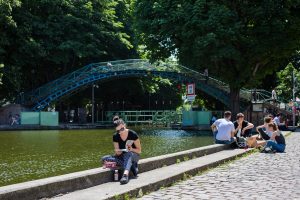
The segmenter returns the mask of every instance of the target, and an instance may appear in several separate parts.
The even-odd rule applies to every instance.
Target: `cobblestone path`
[[[217,200],[224,199],[238,199],[279,200],[290,200],[300,199],[300,133],[294,133],[286,138],[287,144],[286,153],[267,154],[261,153],[255,153],[251,155],[232,162],[228,164],[215,168],[203,174],[181,182],[175,185],[149,194],[142,197],[143,200],[156,199],[162,200],[165,199],[178,199],[182,200],[201,199],[213,199]]]

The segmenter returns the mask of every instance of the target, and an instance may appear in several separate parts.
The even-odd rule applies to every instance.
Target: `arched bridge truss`
[[[223,82],[213,78],[209,77],[207,82],[204,74],[198,72],[177,64],[150,64],[147,60],[137,59],[131,59],[129,60],[111,61],[107,62],[93,63],[61,77],[38,88],[28,93],[21,94],[17,102],[26,105],[31,106],[33,111],[40,111],[46,108],[51,103],[56,101],[63,97],[68,95],[90,85],[100,81],[106,81],[126,77],[160,77],[170,79],[181,83],[192,82],[196,83],[196,88],[214,97],[229,107],[229,86]],[[242,89],[240,97],[246,102],[251,102],[251,91]]]

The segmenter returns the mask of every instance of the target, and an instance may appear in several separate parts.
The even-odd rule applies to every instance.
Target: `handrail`
[[[21,93],[19,101],[23,104],[31,105],[35,103],[37,108],[39,103],[43,100],[54,94],[61,92],[66,93],[87,84],[90,84],[98,80],[94,75],[100,76],[105,74],[120,73],[126,72],[132,70],[144,72],[172,72],[180,74],[189,77],[192,81],[204,82],[204,79],[208,81],[207,87],[209,86],[217,89],[222,92],[229,93],[230,91],[229,85],[215,78],[205,76],[204,74],[176,63],[157,63],[151,64],[148,60],[140,59],[130,59],[126,60],[122,60],[110,61],[104,62],[92,63],[74,71],[63,76],[46,84],[41,86],[34,90],[27,93]],[[241,98],[249,102],[252,100],[253,94],[255,90],[257,95],[265,100],[271,98],[271,92],[262,89],[250,90],[243,88],[240,90]]]

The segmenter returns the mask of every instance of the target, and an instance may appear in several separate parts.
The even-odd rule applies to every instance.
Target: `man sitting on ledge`
[[[211,127],[213,132],[217,131],[215,142],[217,144],[231,144],[235,142],[234,133],[235,133],[234,124],[230,121],[231,119],[231,113],[230,111],[226,111],[224,114],[224,118],[220,119],[219,119],[213,123]]]
[[[139,138],[137,134],[137,133],[132,130],[126,128],[126,125],[122,119],[119,118],[113,122],[116,127],[116,132],[113,136],[113,143],[115,152],[115,156],[104,156],[102,159],[103,162],[115,162],[124,169],[124,172],[122,177],[120,181],[121,184],[127,184],[129,180],[129,173],[131,170],[133,174],[136,178],[138,171],[138,164],[137,164],[140,156],[141,150],[141,146]]]

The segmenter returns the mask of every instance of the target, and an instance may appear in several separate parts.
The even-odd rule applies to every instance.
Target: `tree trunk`
[[[236,114],[240,112],[240,88],[238,88],[230,86],[230,109],[232,113],[233,119],[235,119]]]

